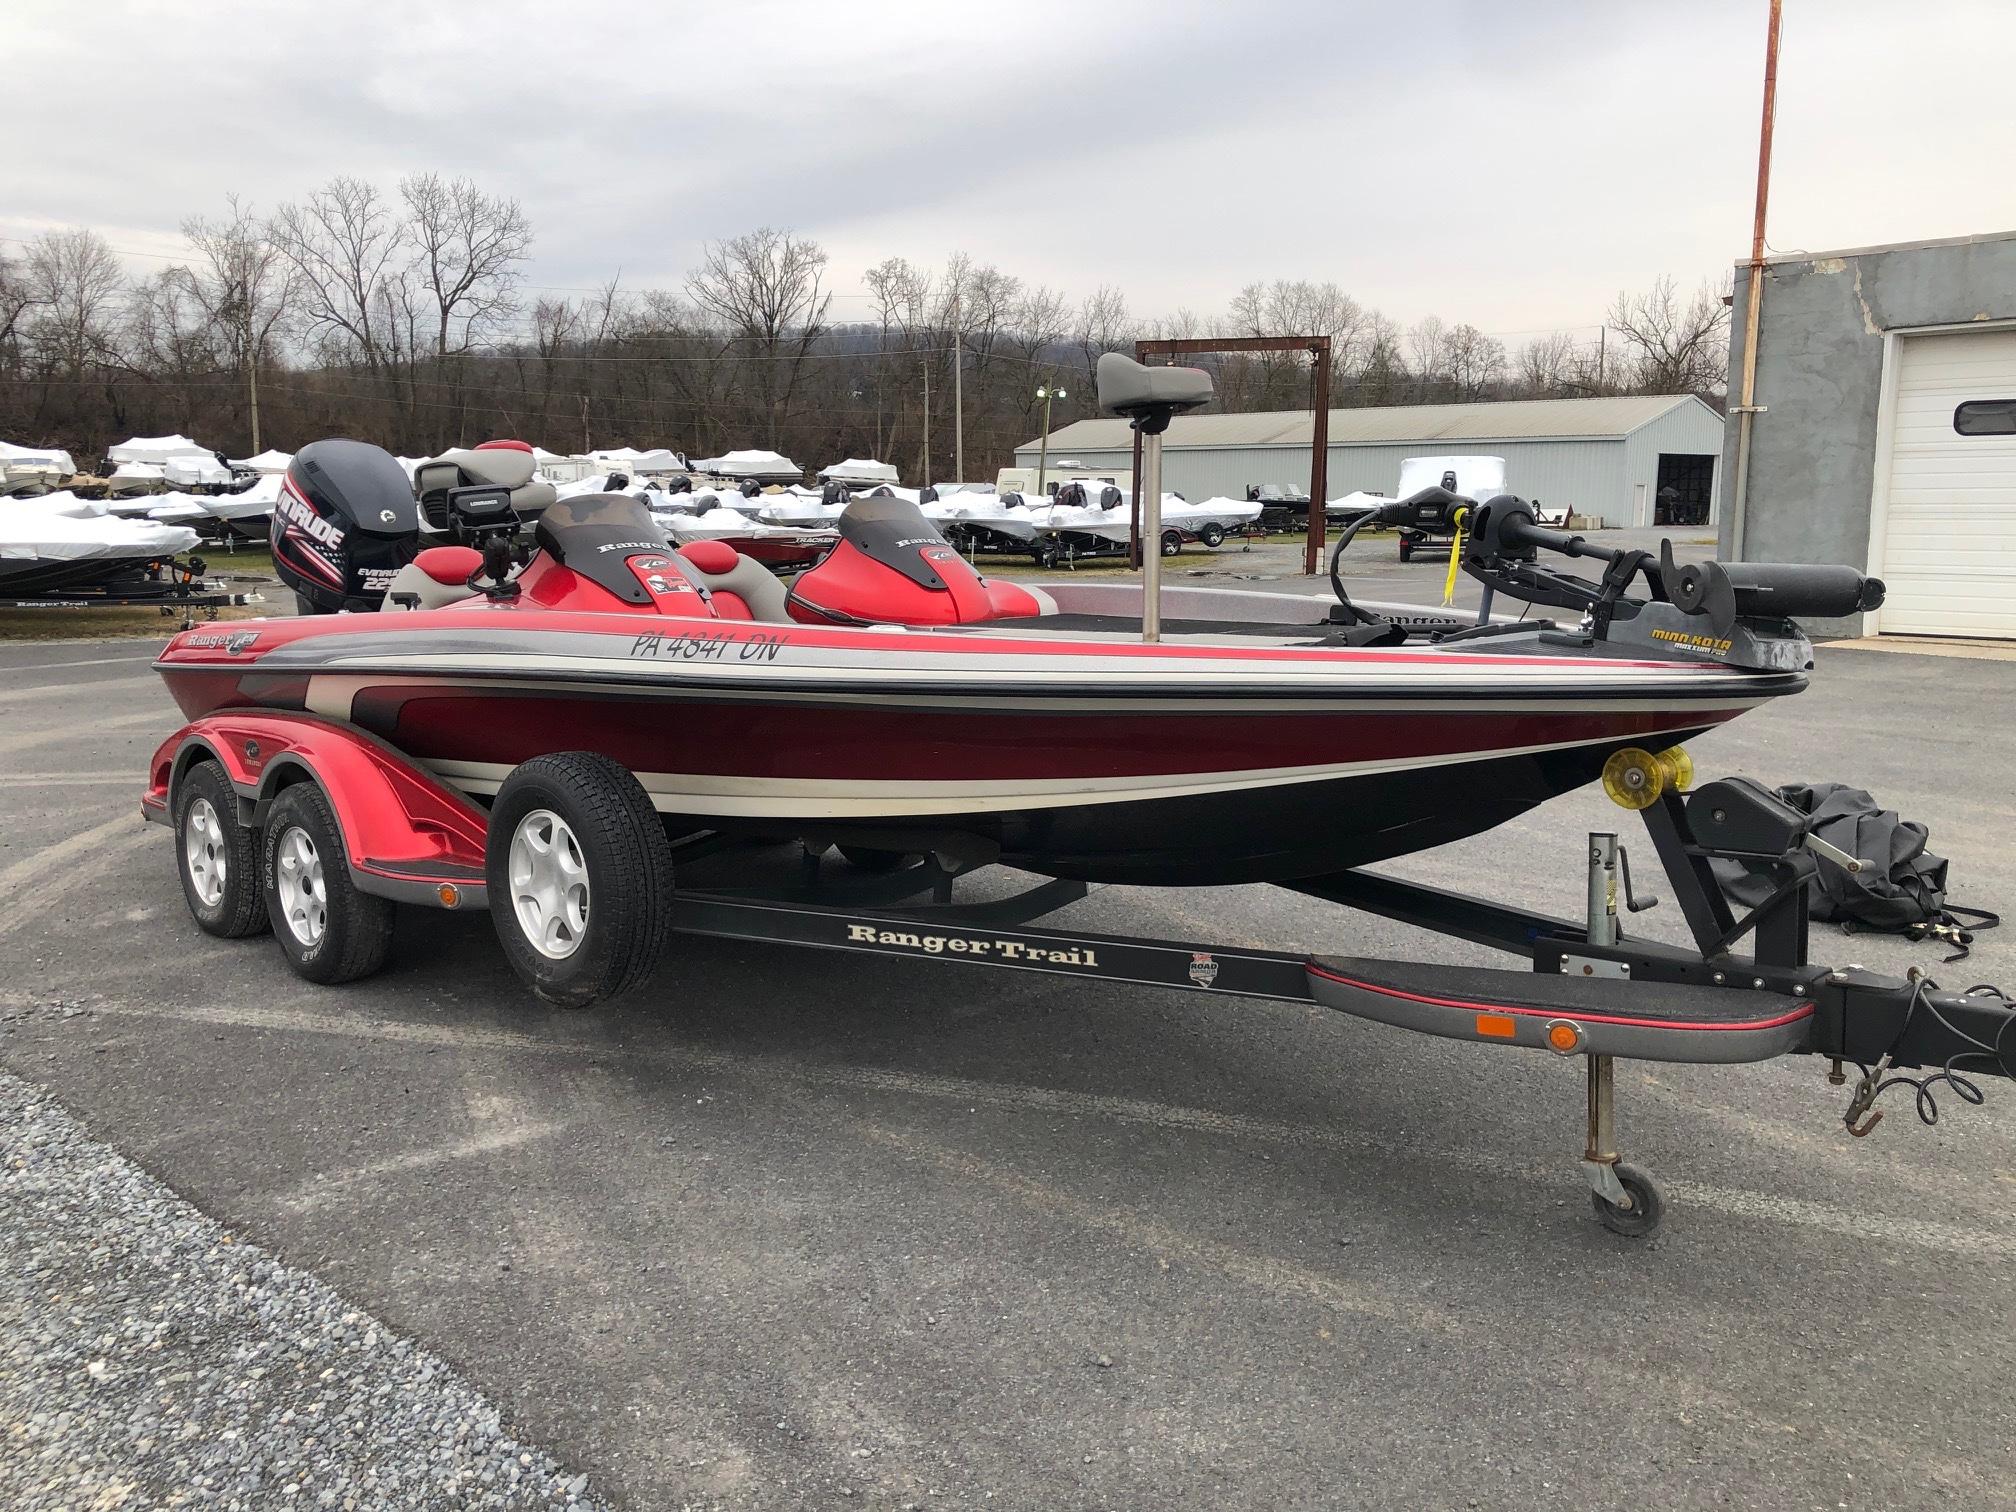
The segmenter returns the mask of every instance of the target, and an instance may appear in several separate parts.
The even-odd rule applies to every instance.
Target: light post
[[[1037,389],[1036,396],[1044,402],[1042,429],[1039,444],[1039,466],[1036,484],[1039,496],[1045,493],[1045,474],[1047,470],[1047,439],[1050,428],[1051,406],[1053,399],[1068,398],[1068,391],[1062,387],[1043,385]]]

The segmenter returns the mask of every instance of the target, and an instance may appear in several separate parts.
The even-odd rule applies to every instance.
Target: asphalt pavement
[[[136,816],[145,756],[178,722],[139,642],[0,646],[0,1060],[209,1217],[441,1358],[523,1437],[618,1508],[1890,1508],[2015,1506],[2016,1087],[1922,1127],[1901,1101],[1871,1139],[1851,1139],[1817,1061],[1720,1068],[1620,1065],[1621,1148],[1670,1189],[1666,1233],[1632,1243],[1597,1226],[1579,1170],[1583,1090],[1577,1062],[1412,1036],[1304,1007],[1236,1003],[981,968],[682,938],[648,990],[590,1013],[547,1011],[517,987],[484,918],[408,913],[384,975],[337,990],[295,980],[270,940],[218,942],[195,930],[176,887],[169,835]],[[2012,800],[1994,756],[2016,712],[2016,668],[2004,661],[1822,649],[1812,689],[1694,743],[1702,772],[1854,782],[1930,828],[1962,904],[2016,907]],[[1264,887],[1193,891],[1104,888],[1060,917],[1067,928],[1494,964],[1487,952]],[[1582,834],[1631,820],[1587,791],[1392,870],[1568,914],[1580,910]],[[1941,968],[1936,948],[1816,929],[1816,955],[1897,970],[1920,963],[1950,986],[2016,979],[2016,932],[1986,933],[1967,964]],[[1440,563],[1378,566],[1414,597],[1439,593]],[[1636,924],[1674,936],[1671,903]]]

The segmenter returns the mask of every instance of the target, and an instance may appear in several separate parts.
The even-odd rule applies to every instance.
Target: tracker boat
[[[356,442],[320,442],[296,455],[281,510],[322,559],[320,592],[369,606],[369,576],[401,557],[380,611],[237,623],[173,639],[155,664],[189,722],[154,753],[142,813],[174,828],[183,893],[199,926],[227,938],[272,928],[292,969],[313,982],[348,982],[386,963],[396,904],[488,908],[513,971],[548,1003],[582,1008],[647,981],[674,931],[1148,984],[1212,997],[1282,999],[1477,1044],[1525,1046],[1587,1061],[1589,1122],[1582,1166],[1598,1217],[1620,1234],[1652,1233],[1664,1212],[1659,1185],[1616,1150],[1614,1057],[1742,1063],[1801,1051],[1863,1066],[1846,1121],[1866,1134],[1885,1090],[1977,1073],[2016,1076],[2016,1011],[2000,992],[1952,993],[1807,960],[1806,896],[1825,846],[1802,814],[1744,778],[1689,786],[1678,742],[1804,687],[1813,655],[1792,614],[1851,615],[1880,604],[1882,586],[1847,567],[1693,564],[1545,529],[1516,497],[1476,501],[1431,488],[1354,521],[1332,554],[1333,600],[1215,589],[1162,592],[1153,553],[1139,583],[1071,583],[1046,592],[981,576],[906,498],[868,496],[848,506],[831,553],[787,586],[717,540],[675,547],[639,500],[616,492],[549,503],[521,554],[505,487],[448,488],[439,513],[455,543],[421,550],[396,461]],[[1615,833],[1592,833],[1583,851],[1589,909],[1579,922],[1380,875],[1364,865],[1481,832],[1597,779],[1644,820],[1694,945],[1629,939],[1618,908],[1642,909]],[[1105,935],[1044,922],[1100,880],[1160,885],[1267,882],[1523,958],[1515,971]],[[1461,567],[1486,590],[1474,619],[1352,601],[1337,558],[1368,522],[1461,531]],[[1143,432],[1143,536],[1160,534],[1161,434],[1171,415],[1208,401],[1208,375],[1106,356],[1099,367],[1101,405]],[[685,870],[777,841],[798,841],[805,861],[797,884],[694,888]],[[1708,863],[1730,856],[1782,879],[1763,902],[1737,917]],[[1007,898],[954,902],[957,878],[1000,862],[1047,879]],[[837,847],[854,874],[830,883],[820,857]],[[1563,618],[1493,616],[1498,597]],[[1943,1066],[1922,1082],[1892,1071]]]

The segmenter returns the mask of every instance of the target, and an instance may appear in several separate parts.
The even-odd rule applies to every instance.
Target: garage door
[[[1909,336],[1899,341],[1882,571],[1888,590],[1878,629],[1890,633],[2016,638],[2016,329]]]

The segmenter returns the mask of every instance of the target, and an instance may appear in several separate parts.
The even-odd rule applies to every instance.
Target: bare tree
[[[282,206],[273,225],[273,238],[299,277],[300,308],[312,334],[322,337],[338,357],[363,363],[377,376],[396,368],[400,352],[396,317],[402,303],[408,231],[376,186],[341,175],[300,203]]]
[[[7,371],[18,371],[20,364],[20,340],[27,312],[35,306],[36,297],[29,270],[24,261],[0,251],[0,367]]]
[[[1648,291],[1634,295],[1620,292],[1607,314],[1607,325],[1621,336],[1633,368],[1632,385],[1643,393],[1708,393],[1726,384],[1730,310],[1721,302],[1724,291],[1704,281],[1683,305],[1672,277],[1663,275]]]
[[[229,367],[246,385],[251,452],[262,450],[258,387],[260,366],[273,360],[277,336],[291,312],[300,284],[298,271],[276,243],[269,228],[233,195],[227,197],[228,214],[217,221],[198,216],[183,222],[183,233],[197,251],[193,264],[168,270],[178,285],[222,337]]]
[[[115,328],[126,277],[116,256],[100,234],[88,228],[66,228],[43,233],[31,243],[26,257],[28,289],[33,309],[26,331],[43,367],[75,380],[83,377],[89,367],[110,362],[116,355]]]
[[[1572,332],[1558,331],[1535,337],[1521,348],[1514,366],[1513,381],[1524,397],[1539,398],[1563,396],[1572,392],[1578,374],[1578,344]]]
[[[516,311],[514,291],[533,242],[530,223],[516,200],[486,195],[468,180],[445,181],[431,172],[402,179],[399,188],[408,213],[408,236],[413,250],[416,277],[429,293],[434,355],[439,359],[468,349],[479,331]]]
[[[702,266],[689,275],[686,289],[696,305],[722,321],[729,333],[744,343],[769,445],[777,445],[803,375],[806,358],[823,333],[832,298],[823,283],[827,255],[817,243],[774,228],[765,227],[738,237],[707,245]]]
[[[1506,352],[1502,342],[1479,331],[1474,325],[1463,323],[1449,331],[1444,346],[1448,373],[1458,402],[1475,402],[1483,397],[1502,375],[1506,365]]]
[[[1408,364],[1418,387],[1418,397],[1421,402],[1432,402],[1437,398],[1448,369],[1448,329],[1439,316],[1429,315],[1409,329],[1405,337],[1405,348]]]

